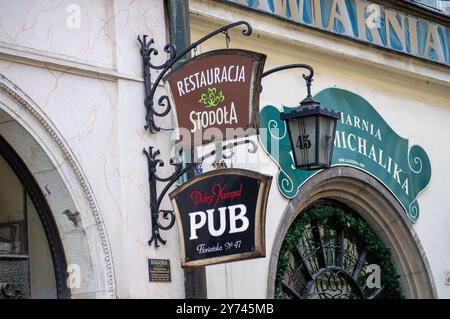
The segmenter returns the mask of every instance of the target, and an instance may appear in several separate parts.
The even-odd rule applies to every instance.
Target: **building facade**
[[[252,298],[297,297],[304,298],[373,297],[450,298],[449,203],[448,189],[450,149],[446,140],[450,132],[450,20],[445,1],[427,1],[294,0],[228,1],[196,0],[176,2],[155,0],[135,1],[4,1],[0,1],[0,208],[0,272],[3,297],[64,298]],[[265,257],[192,269],[182,269],[178,225],[160,234],[167,244],[149,245],[152,227],[147,160],[142,150],[151,146],[160,150],[160,156],[167,164],[173,152],[173,131],[162,130],[153,134],[144,128],[146,115],[143,63],[137,36],[148,35],[159,54],[152,55],[152,64],[163,64],[171,52],[163,51],[166,44],[175,40],[187,46],[220,27],[238,21],[246,21],[254,28],[251,36],[244,36],[239,27],[207,40],[190,53],[192,57],[217,49],[238,48],[266,54],[265,70],[286,64],[305,63],[314,67],[313,95],[324,105],[340,111],[332,168],[305,174],[290,168],[289,150],[275,155],[266,138],[282,139],[283,132],[270,133],[280,111],[297,105],[306,93],[301,70],[287,70],[263,78],[259,104],[261,133],[250,138],[259,146],[256,154],[237,147],[233,158],[224,160],[227,167],[253,170],[273,177],[266,208]],[[149,260],[170,260],[170,281],[149,281]],[[154,120],[163,129],[174,128],[174,111]],[[158,175],[169,176],[174,169],[169,164],[158,168]],[[161,81],[157,86],[155,100],[167,92]],[[160,206],[165,210],[173,209],[167,195]],[[151,69],[153,82],[162,70]],[[203,164],[203,171],[214,170],[210,162]]]

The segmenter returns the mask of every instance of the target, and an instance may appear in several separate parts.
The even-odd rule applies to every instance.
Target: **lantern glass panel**
[[[316,116],[312,116],[308,117],[300,118],[289,120],[288,123],[294,154],[294,160],[297,167],[306,167],[316,162],[315,152],[316,142]]]
[[[326,116],[319,116],[318,119],[319,131],[318,142],[318,156],[319,154],[318,163],[321,166],[328,166],[331,164],[334,139],[336,123],[336,119]]]

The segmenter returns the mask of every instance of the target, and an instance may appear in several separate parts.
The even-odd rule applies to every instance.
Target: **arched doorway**
[[[0,135],[10,146],[28,170],[44,198],[54,223],[52,230],[60,240],[67,267],[64,263],[60,263],[62,272],[68,272],[67,281],[69,294],[58,293],[57,297],[86,298],[116,298],[114,267],[110,245],[101,213],[92,190],[87,179],[74,154],[62,135],[45,113],[35,102],[16,85],[0,74]],[[41,218],[42,226],[50,225]],[[48,240],[50,251],[52,250],[52,241]],[[54,266],[58,268],[58,263],[53,262]],[[45,233],[49,235],[49,230],[45,229]],[[59,272],[55,268],[55,274]],[[57,284],[59,278],[55,278]]]
[[[69,298],[70,294],[66,284],[67,279],[66,272],[67,265],[61,243],[52,217],[44,196],[27,168],[20,158],[0,135],[0,299],[51,298]]]
[[[267,297],[272,298],[276,297],[276,280],[278,264],[283,244],[291,226],[307,212],[309,208],[326,199],[348,208],[367,224],[376,236],[391,252],[390,261],[399,276],[398,280],[403,295],[407,298],[436,298],[436,291],[429,266],[424,252],[411,224],[406,218],[402,208],[392,194],[378,181],[366,173],[350,167],[334,167],[322,171],[311,178],[301,187],[297,196],[290,201],[283,214],[283,218],[278,228],[272,251],[269,267],[268,290]]]

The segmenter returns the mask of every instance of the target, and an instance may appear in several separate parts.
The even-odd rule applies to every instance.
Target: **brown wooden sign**
[[[256,129],[252,133],[256,135],[259,124],[259,103],[260,83],[266,56],[259,53],[237,49],[224,49],[207,52],[191,59],[170,73],[163,79],[169,92],[170,99],[175,111],[178,127],[182,136],[189,135],[191,145],[199,145],[211,142],[207,129],[216,128],[221,132],[223,139],[227,138],[226,129],[243,129],[236,132],[236,136],[243,136],[242,131],[251,127]],[[215,140],[219,139],[215,135]]]
[[[209,265],[265,256],[265,218],[268,195],[272,178],[252,171],[241,169],[222,169],[209,172],[194,178],[172,192],[170,196],[176,216],[181,244],[181,261],[182,267],[191,267]]]

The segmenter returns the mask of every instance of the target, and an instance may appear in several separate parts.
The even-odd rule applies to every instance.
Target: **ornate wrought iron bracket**
[[[150,205],[152,225],[152,235],[148,243],[151,246],[153,242],[156,247],[160,247],[159,243],[166,244],[166,240],[161,237],[160,230],[168,230],[173,227],[175,220],[175,216],[173,210],[164,210],[160,208],[163,199],[172,186],[183,174],[196,167],[212,156],[220,157],[226,159],[231,158],[234,154],[234,147],[247,144],[251,146],[247,151],[254,154],[257,150],[257,146],[255,142],[246,139],[240,141],[230,142],[224,145],[217,143],[215,150],[188,164],[183,168],[181,164],[180,158],[182,151],[181,149],[176,159],[170,159],[170,165],[175,167],[174,173],[167,177],[162,177],[157,174],[157,168],[164,166],[164,161],[158,158],[160,152],[152,147],[143,150],[147,158],[148,163],[150,196]],[[166,182],[166,184],[158,196],[157,187],[157,182]],[[162,225],[159,219],[161,213],[163,218],[169,221],[167,225]]]
[[[311,85],[313,80],[314,72],[313,68],[309,65],[307,64],[289,64],[287,65],[279,66],[264,72],[262,76],[262,78],[277,72],[289,69],[299,68],[308,70],[310,74],[306,75],[304,74],[302,75],[306,83],[307,89],[307,96],[304,100],[304,101],[309,100],[307,101],[312,100],[311,89]],[[262,87],[261,85],[261,89],[262,91]]]
[[[146,122],[145,129],[148,129],[153,134],[163,129],[155,124],[155,117],[164,117],[170,112],[171,108],[170,100],[167,95],[162,95],[158,100],[158,105],[162,107],[162,111],[156,111],[154,100],[156,89],[164,76],[175,64],[177,62],[201,44],[211,38],[219,34],[224,33],[227,35],[229,29],[242,25],[243,25],[247,28],[242,31],[243,36],[250,36],[252,32],[252,29],[249,23],[245,21],[240,21],[222,27],[212,32],[195,42],[185,49],[178,53],[176,47],[171,43],[165,45],[164,51],[170,55],[165,62],[159,65],[156,65],[151,62],[151,55],[155,56],[158,55],[158,50],[151,46],[154,44],[154,40],[147,41],[147,35],[143,35],[142,40],[139,35],[138,38],[141,48],[140,52],[143,60],[143,70],[145,93]],[[161,70],[153,83],[151,81],[150,69]]]
[[[165,164],[158,157],[161,153],[152,147],[144,150],[148,162],[150,197],[150,205],[152,225],[152,234],[148,243],[157,247],[167,242],[161,236],[160,230],[170,230],[175,224],[175,213],[171,210],[165,210],[160,208],[163,199],[173,184],[185,173],[200,166],[203,161],[210,157],[215,156],[215,163],[223,166],[223,159],[231,158],[234,154],[233,148],[239,145],[248,144],[252,146],[248,151],[255,153],[258,147],[252,140],[242,140],[224,144],[220,142],[216,143],[215,150],[190,163],[183,167],[180,159],[183,149],[178,152],[176,159],[171,159],[170,164],[175,167],[175,171],[170,176],[162,177],[157,174],[157,169]],[[145,93],[146,123],[145,128],[153,134],[164,129],[155,124],[155,117],[164,117],[169,113],[172,107],[167,95],[160,96],[157,102],[158,106],[162,108],[158,111],[155,107],[155,96],[156,90],[163,78],[174,65],[207,40],[219,34],[224,33],[228,42],[229,40],[228,30],[241,25],[246,27],[241,33],[245,36],[251,36],[252,28],[247,21],[240,21],[222,27],[210,33],[178,53],[174,44],[170,43],[164,46],[164,50],[169,56],[164,63],[157,65],[151,62],[151,58],[158,55],[158,50],[151,46],[155,43],[153,39],[147,40],[148,36],[144,35],[137,38],[140,44],[143,63],[143,70]],[[263,77],[279,71],[294,68],[304,68],[310,71],[309,75],[303,75],[307,85],[308,97],[311,97],[310,88],[314,71],[308,64],[293,64],[278,67],[263,73]],[[152,84],[151,78],[151,69],[160,71]],[[157,182],[167,183],[158,195]],[[167,224],[163,225],[160,220],[161,213],[163,219],[167,220]]]

